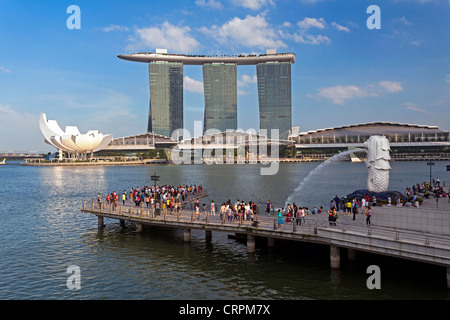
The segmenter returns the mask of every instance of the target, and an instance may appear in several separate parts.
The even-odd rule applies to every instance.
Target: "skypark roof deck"
[[[179,54],[157,53],[143,52],[141,53],[136,53],[124,55],[118,55],[118,58],[131,61],[147,63],[152,62],[159,61],[174,62],[181,63],[185,65],[201,65],[209,63],[231,63],[239,65],[255,65],[259,63],[274,62],[284,62],[295,63],[295,54],[291,53],[272,53],[256,55],[213,55],[185,55]]]

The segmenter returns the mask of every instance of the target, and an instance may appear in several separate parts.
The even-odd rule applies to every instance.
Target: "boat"
[[[4,165],[6,160],[6,159],[5,157],[1,163],[0,161],[0,165]]]

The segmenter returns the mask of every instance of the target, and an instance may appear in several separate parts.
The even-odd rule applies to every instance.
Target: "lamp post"
[[[157,176],[155,171],[154,175],[151,176],[151,180],[154,181],[155,191],[156,194],[156,182],[160,180],[160,176]]]
[[[433,161],[429,161],[428,163],[427,161],[427,165],[431,166],[430,167],[430,189],[432,186],[432,167],[434,164],[434,162]]]

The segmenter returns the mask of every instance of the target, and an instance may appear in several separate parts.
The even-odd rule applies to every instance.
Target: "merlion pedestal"
[[[375,135],[370,137],[364,144],[364,148],[367,152],[367,156],[365,161],[369,172],[368,171],[367,189],[371,192],[383,192],[387,191],[389,184],[389,171],[391,168],[389,163],[390,159],[390,147],[388,139],[384,136],[379,136]]]

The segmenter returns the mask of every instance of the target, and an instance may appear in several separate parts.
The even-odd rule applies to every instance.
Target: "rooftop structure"
[[[450,140],[448,131],[441,130],[436,126],[388,122],[368,122],[370,123],[354,124],[314,130],[299,133],[295,136],[292,135],[288,138],[296,144],[297,149],[326,148],[345,148],[349,146],[361,147],[363,142],[373,135],[379,135],[386,136],[392,147],[450,147]]]
[[[122,55],[118,55],[118,58],[130,61],[148,63],[158,61],[163,61],[181,63],[185,65],[203,65],[209,63],[232,63],[238,65],[255,65],[259,63],[276,62],[284,62],[295,63],[295,55],[292,53],[273,53],[273,51],[268,51],[269,53],[257,55],[253,54],[249,55],[193,55],[173,54],[169,54],[164,50],[157,50],[156,53],[145,52]]]

